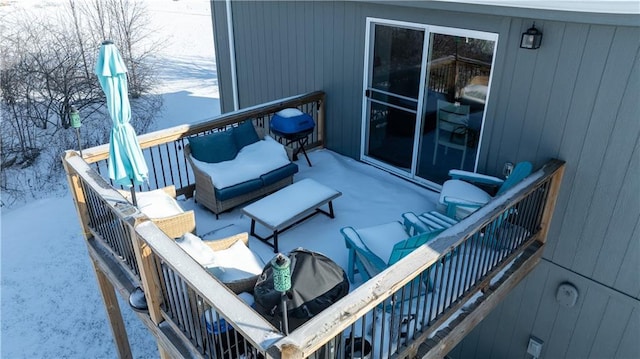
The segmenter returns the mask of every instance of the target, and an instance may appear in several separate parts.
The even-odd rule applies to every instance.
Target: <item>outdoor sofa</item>
[[[298,172],[298,166],[291,161],[290,154],[284,146],[255,128],[251,121],[245,121],[237,126],[202,136],[189,137],[189,144],[185,145],[184,153],[191,166],[195,176],[195,201],[215,213],[217,218],[220,213],[247,202],[264,196],[293,183],[293,175]]]

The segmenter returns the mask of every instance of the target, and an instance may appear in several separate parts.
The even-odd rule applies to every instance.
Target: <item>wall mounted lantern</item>
[[[538,49],[541,44],[542,34],[539,30],[535,28],[535,22],[526,32],[522,33],[520,48],[533,49]]]

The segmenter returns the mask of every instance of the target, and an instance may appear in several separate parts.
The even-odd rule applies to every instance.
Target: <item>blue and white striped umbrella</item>
[[[102,89],[106,95],[107,105],[113,124],[110,136],[108,166],[110,178],[117,184],[125,186],[131,186],[133,199],[135,204],[135,193],[133,189],[133,185],[144,183],[148,177],[148,169],[134,129],[130,124],[131,114],[131,109],[128,96],[127,68],[116,46],[110,41],[104,41],[101,46],[96,64],[95,71]]]

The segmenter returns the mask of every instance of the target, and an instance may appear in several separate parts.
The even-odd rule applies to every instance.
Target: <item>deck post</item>
[[[324,138],[325,116],[325,102],[323,97],[322,99],[318,100],[317,105],[318,106],[317,111],[317,117],[318,121],[317,128],[317,141],[321,143],[324,148]]]
[[[79,180],[77,173],[72,173],[72,169],[68,166],[67,159],[78,155],[75,151],[69,150],[65,152],[62,162],[66,173],[69,186],[74,202],[82,230],[85,240],[89,238],[90,232],[88,224],[89,222],[89,218],[85,196]]]
[[[145,241],[139,238],[134,228],[139,224],[149,219],[140,215],[139,217],[130,217],[128,221],[131,228],[131,239],[133,246],[140,273],[141,281],[141,285],[144,292],[147,303],[149,314],[151,319],[155,325],[159,325],[164,320],[162,314],[160,306],[162,301],[161,297],[160,280],[157,276],[155,271],[156,265],[151,249]],[[168,359],[172,357],[165,349],[162,345],[162,341],[158,339],[157,344],[160,358],[164,359]]]
[[[95,261],[95,259],[91,258],[92,265],[94,269],[99,287],[104,303],[111,329],[118,353],[118,357],[121,359],[131,359],[132,355],[125,326],[122,317],[115,290],[113,286],[106,275],[100,270],[99,266]]]
[[[553,173],[550,182],[548,194],[544,204],[543,215],[541,221],[541,227],[539,240],[543,243],[546,243],[548,234],[553,216],[559,193],[565,168],[565,165],[563,161],[555,160],[551,165],[555,169],[555,173]]]

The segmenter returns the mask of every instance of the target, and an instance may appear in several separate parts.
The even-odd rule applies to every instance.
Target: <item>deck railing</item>
[[[478,76],[489,77],[491,70],[491,64],[469,58],[459,56],[457,57],[452,55],[434,60],[430,64],[429,90],[441,93],[447,93],[450,97],[451,102],[459,96],[460,89],[469,84],[473,78]]]
[[[138,315],[157,339],[161,357],[194,357],[215,358],[256,357],[291,358],[314,357],[341,358],[363,349],[368,341],[372,358],[411,357],[422,351],[437,357],[445,354],[462,338],[453,334],[457,325],[469,330],[525,275],[533,268],[541,256],[564,167],[561,161],[552,161],[516,186],[372,279],[286,336],[282,334],[198,264],[134,207],[96,171],[105,166],[106,146],[83,151],[84,159],[71,150],[65,155],[64,163],[113,331],[120,357],[130,357],[130,350],[114,293],[114,286],[125,297],[138,285],[145,289],[149,312]],[[155,159],[153,188],[174,184],[180,193],[189,196],[193,183],[180,157],[184,137],[221,129],[249,118],[267,129],[270,115],[285,107],[312,106],[317,125],[313,145],[322,145],[322,136],[324,93],[313,93],[233,113],[202,124],[182,126],[141,137],[141,144],[148,151],[167,152],[166,156],[150,154]],[[214,318],[222,318],[231,330],[223,331],[222,321]],[[156,173],[157,167],[174,175]]]
[[[477,300],[509,270],[513,272],[522,268],[530,270],[541,255],[564,166],[561,161],[551,161],[538,171],[479,210],[444,232],[427,245],[419,248],[389,268],[365,283],[327,310],[314,317],[276,344],[282,351],[295,352],[294,357],[307,357],[341,337],[366,338],[371,346],[372,358],[414,357],[419,349],[419,344],[427,342],[450,320],[462,321],[463,311],[471,311]],[[346,351],[359,349],[347,346]],[[445,350],[434,357],[446,355]]]
[[[325,94],[321,91],[287,98],[225,114],[197,124],[179,126],[146,134],[139,136],[139,142],[150,171],[148,183],[138,188],[138,190],[157,189],[171,185],[175,186],[177,195],[184,195],[191,197],[195,188],[195,179],[183,153],[186,138],[224,130],[246,120],[251,120],[259,128],[263,128],[265,132],[281,142],[285,140],[270,132],[269,122],[275,113],[286,108],[296,108],[312,116],[316,124],[314,131],[307,136],[307,149],[324,145],[325,108],[324,110]],[[107,178],[108,144],[82,150],[84,161],[92,164],[97,172]],[[299,148],[299,142],[289,144],[287,151],[294,152]]]
[[[100,287],[105,301],[117,307],[117,302],[111,293],[114,286],[127,298],[136,286],[144,288],[149,309],[147,314],[140,315],[159,341],[162,356],[171,357],[193,356],[206,358],[237,357],[241,354],[266,354],[266,350],[282,336],[271,324],[256,313],[224,285],[207,272],[151,221],[126,201],[124,197],[77,155],[68,154],[64,162],[71,183],[76,190],[75,195],[78,212],[86,231],[87,244],[99,279],[102,274],[112,283],[100,282]],[[117,328],[122,327],[120,318],[111,317],[111,324]],[[130,357],[128,343],[126,348],[120,348],[121,357]],[[114,329],[114,336],[120,337],[127,332]],[[223,326],[225,321],[230,327]]]

